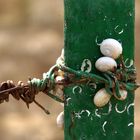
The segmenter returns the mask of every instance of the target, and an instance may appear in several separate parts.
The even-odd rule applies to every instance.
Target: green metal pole
[[[81,70],[92,73],[99,74],[95,68],[95,63],[98,58],[102,56],[99,48],[98,43],[101,43],[104,39],[109,38],[113,38],[121,42],[123,47],[123,51],[124,59],[134,59],[134,0],[64,0],[65,10],[65,59],[66,65],[76,70]],[[130,140],[134,139],[134,93],[128,93],[128,98],[124,101],[119,101],[115,98],[111,98],[111,100],[105,107],[99,108],[95,106],[93,102],[93,98],[95,94],[98,90],[99,85],[93,85],[90,83],[83,84],[79,84],[65,88],[65,94],[67,101],[65,105],[65,140]]]

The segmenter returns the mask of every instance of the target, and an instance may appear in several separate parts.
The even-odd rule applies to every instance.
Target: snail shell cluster
[[[64,128],[64,112],[61,112],[57,117],[56,122],[58,127],[62,129]]]
[[[107,39],[103,40],[103,41],[100,45],[100,49],[101,53],[105,56],[104,57],[100,57],[96,62],[95,65],[96,69],[97,69],[101,72],[114,71],[116,67],[117,69],[117,64],[115,60],[116,59],[121,55],[123,50],[122,47],[121,42],[120,44],[117,40],[111,38]],[[95,94],[93,101],[94,103],[97,107],[102,107],[106,105],[110,100],[111,96],[105,89],[105,88],[101,89]],[[127,97],[127,91],[125,90],[120,89],[120,96],[119,100],[125,100]],[[114,95],[115,97],[115,94]]]
[[[116,69],[117,65],[117,64],[115,60],[113,59],[117,59],[122,53],[122,49],[123,51],[121,43],[120,44],[117,40],[113,39],[109,38],[111,39],[107,39],[103,40],[103,41],[100,45],[100,49],[101,53],[106,57],[102,57],[97,60],[95,64],[95,66],[99,71],[104,72],[109,71],[113,71],[115,67]]]
[[[102,107],[106,105],[106,103],[107,105],[110,100],[112,95],[109,94],[105,89],[106,88],[103,88],[99,90],[95,95],[93,100],[94,104],[98,107]],[[120,89],[119,93],[120,91],[120,96],[119,100],[123,100],[122,101],[126,99],[127,97],[127,91],[125,90]]]

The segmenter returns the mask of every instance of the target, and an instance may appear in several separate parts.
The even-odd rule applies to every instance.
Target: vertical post
[[[134,0],[64,0],[65,10],[65,59],[66,65],[76,70],[84,70],[91,73],[99,74],[95,68],[95,63],[98,58],[102,56],[100,52],[100,48],[97,44],[102,42],[105,38],[113,38],[119,41],[123,44],[123,53],[124,59],[134,59]],[[99,108],[95,106],[93,102],[93,98],[98,89],[89,86],[89,82],[85,84],[75,85],[65,88],[65,95],[67,100],[67,104],[65,104],[65,140],[130,140],[134,140],[134,96],[132,93],[128,93],[128,98],[124,101],[119,101],[115,98],[111,98],[111,100],[105,107]],[[82,65],[84,68],[81,69]]]

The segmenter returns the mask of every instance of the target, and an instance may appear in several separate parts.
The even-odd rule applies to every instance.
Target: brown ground
[[[0,81],[3,81],[9,79],[16,81],[20,79],[26,82],[29,76],[42,78],[42,73],[48,70],[50,66],[54,64],[57,57],[59,56],[61,48],[63,47],[63,0],[9,0],[5,0],[0,2],[0,62],[1,66],[0,71]],[[47,116],[38,108],[33,104],[30,106],[30,110],[27,109],[24,103],[16,101],[10,97],[10,103],[0,104],[0,140],[63,140],[63,131],[58,129],[55,122],[57,114],[64,109],[61,106],[44,95],[40,95],[37,100],[42,102],[43,105],[51,111],[51,115]],[[138,74],[138,81],[140,81],[140,46],[139,48],[140,40],[140,1],[136,0],[136,63]],[[140,140],[140,112],[139,108],[140,104],[140,94],[138,94],[139,90],[137,90],[136,94],[135,121],[135,128],[136,140]]]

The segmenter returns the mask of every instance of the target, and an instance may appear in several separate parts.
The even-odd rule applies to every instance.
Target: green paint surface
[[[81,70],[82,63],[86,58],[90,61],[92,65],[91,73],[99,74],[95,68],[95,63],[98,58],[102,56],[100,49],[97,43],[101,43],[104,39],[109,38],[113,38],[121,42],[123,47],[123,51],[124,59],[134,59],[134,0],[65,0],[64,4],[65,6],[65,59],[66,65],[76,70]],[[124,101],[119,101],[112,96],[111,100],[109,104],[102,108],[97,108],[93,102],[93,98],[95,94],[103,85],[97,85],[97,88],[88,83],[79,85],[75,85],[65,88],[65,95],[67,100],[67,104],[65,104],[65,140],[130,140],[134,140],[134,93],[127,93],[129,94],[128,98]],[[89,65],[86,60],[85,71],[88,69]]]

